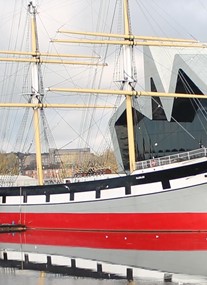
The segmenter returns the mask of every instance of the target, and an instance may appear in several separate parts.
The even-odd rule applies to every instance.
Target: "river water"
[[[184,284],[207,284],[207,233],[203,232],[195,233],[142,233],[122,232],[118,233],[106,232],[34,231],[30,230],[22,233],[10,233],[0,234],[0,285],[18,285],[22,284],[31,285],[51,285],[55,284],[68,285],[87,285],[100,284],[105,285],[128,284],[132,285],[137,284],[141,285]]]
[[[72,277],[58,275],[31,271],[20,270],[16,270],[9,268],[0,270],[0,284],[9,285],[60,285],[119,285],[163,285],[170,284],[168,285],[193,284],[203,284],[203,285],[207,284],[207,279],[199,277],[183,276],[176,276],[172,282],[165,282],[159,277],[150,277],[150,275],[145,277],[139,277],[141,278],[136,277],[133,281],[121,280],[112,280],[84,278]]]

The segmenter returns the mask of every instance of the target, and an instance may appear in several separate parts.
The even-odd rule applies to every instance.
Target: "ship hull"
[[[97,230],[106,231],[104,230],[113,231],[207,231],[207,213],[148,213],[144,214],[136,213],[133,214],[129,213],[123,213],[119,214],[115,213],[107,214],[98,213],[94,214],[90,213],[78,214],[56,213],[40,214],[35,212],[31,213],[12,213],[6,214],[1,214],[0,219],[2,224],[19,224],[24,225],[28,228],[33,229],[50,229],[67,230],[65,229],[74,230]]]
[[[50,187],[31,189],[31,187],[10,190],[9,195],[6,200],[2,198],[3,201],[0,208],[0,224],[20,224],[32,229],[54,229],[116,231],[207,231],[207,185],[205,173],[174,179],[169,179],[168,183],[170,187],[165,189],[159,178],[161,173],[157,172],[157,181],[155,180],[150,183],[143,182],[148,175],[141,174],[130,177],[129,176],[112,179],[71,184],[67,184],[59,186],[52,185]],[[97,198],[97,186],[103,185],[98,190],[99,194]],[[5,194],[8,189],[4,189],[1,193]],[[25,192],[27,195],[25,199]]]

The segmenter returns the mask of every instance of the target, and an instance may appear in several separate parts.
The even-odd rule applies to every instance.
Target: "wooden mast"
[[[139,36],[131,34],[130,35],[130,39],[134,40],[132,39],[143,41],[149,40],[152,41],[160,41],[173,42],[192,43],[198,43],[198,41],[193,39],[187,39],[169,38],[161,37],[145,36]],[[87,36],[85,35],[94,36],[98,36],[110,38],[121,38],[125,39],[129,37],[129,35],[127,34],[116,34],[110,33],[84,32],[79,31],[63,30],[58,30],[58,33],[81,35]]]
[[[126,95],[126,119],[127,123],[128,141],[129,163],[129,168],[131,174],[135,169],[135,153],[134,132],[133,122],[132,105],[132,96],[128,95]],[[123,47],[124,71],[124,84],[123,89],[127,91],[132,90],[132,88],[131,84],[135,83],[133,71],[132,66],[132,50],[131,46],[127,45]],[[129,22],[129,13],[128,0],[124,0],[123,2],[124,22],[124,33],[128,36],[126,40],[129,38],[131,34]]]
[[[39,73],[41,63],[60,64],[81,65],[106,66],[106,64],[99,62],[100,57],[96,56],[79,55],[71,54],[58,54],[40,53],[38,43],[37,31],[36,16],[37,13],[36,8],[31,1],[28,6],[28,11],[31,16],[31,52],[13,51],[6,51],[0,50],[0,54],[9,54],[23,56],[31,56],[31,58],[25,57],[15,58],[0,57],[0,61],[11,62],[27,62],[31,63],[32,71],[32,82],[30,98],[27,103],[0,103],[0,107],[15,107],[24,107],[22,108],[28,107],[33,108],[34,114],[34,125],[35,143],[36,157],[37,173],[38,181],[39,185],[43,185],[44,181],[42,167],[41,143],[40,136],[40,110],[43,108],[109,108],[114,108],[114,106],[91,105],[69,104],[47,104],[42,102],[41,85]],[[89,59],[95,60],[95,62],[81,61],[70,61],[66,60],[58,59],[59,57]],[[49,57],[47,56],[57,57],[57,59],[50,60],[41,57]]]
[[[43,185],[43,178],[42,163],[41,153],[40,132],[40,126],[39,122],[40,112],[40,108],[36,107],[33,108],[34,112],[34,126],[35,138],[36,158],[37,172],[39,185]],[[32,82],[31,99],[31,103],[41,103],[40,89],[39,74],[39,64],[38,59],[37,61],[32,63]],[[36,15],[36,7],[34,7],[31,1],[28,7],[31,15],[31,23],[32,45],[32,50],[33,56],[36,60],[38,56],[37,54],[39,51],[37,39]]]

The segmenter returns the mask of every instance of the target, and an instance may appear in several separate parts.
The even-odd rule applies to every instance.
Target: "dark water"
[[[54,231],[28,231],[21,233],[10,233],[0,234],[0,285],[23,284],[31,285],[68,284],[74,285],[79,284],[83,285],[104,284],[104,285],[127,284],[133,285],[170,284],[207,284],[207,233],[133,233],[129,232],[115,233],[86,232]],[[166,276],[171,278],[166,280]]]

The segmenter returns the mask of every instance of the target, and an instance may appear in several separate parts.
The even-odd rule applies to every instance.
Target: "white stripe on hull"
[[[89,201],[69,201],[69,194],[68,197],[68,202],[66,201],[62,203],[52,203],[50,202],[41,204],[32,204],[22,203],[17,205],[13,204],[1,204],[0,212],[7,213],[11,212],[40,213],[88,213],[86,212],[95,213],[161,213],[170,212],[174,213],[179,212],[207,212],[207,183],[196,185],[189,187],[172,190],[164,190],[152,194],[153,190],[153,185],[147,184],[149,194],[137,195],[126,195],[123,197],[107,199],[96,199]],[[110,191],[116,191],[116,188]]]

